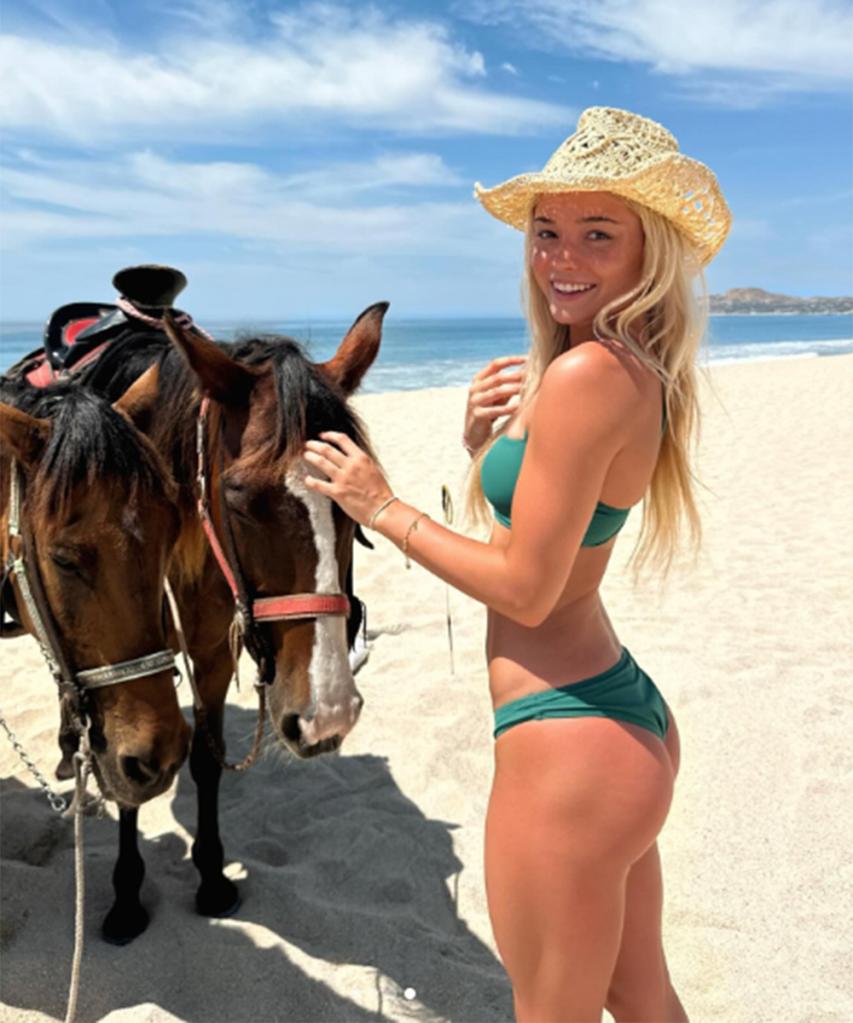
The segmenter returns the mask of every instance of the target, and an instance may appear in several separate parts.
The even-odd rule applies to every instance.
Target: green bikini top
[[[484,458],[481,468],[481,480],[484,495],[492,506],[496,520],[506,527],[511,527],[511,505],[527,442],[527,430],[523,438],[510,438],[503,435],[496,440]],[[598,501],[591,521],[580,546],[592,547],[604,544],[622,528],[630,512],[630,508],[617,508]],[[664,406],[662,432],[666,425],[666,411]]]

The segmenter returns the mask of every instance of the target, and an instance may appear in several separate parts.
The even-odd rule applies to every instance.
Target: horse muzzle
[[[95,771],[105,796],[126,809],[135,808],[168,790],[187,755],[189,744],[190,730],[187,725],[176,740],[161,750],[155,746],[140,746],[130,743],[94,756]]]
[[[338,750],[346,736],[357,723],[363,704],[363,698],[356,690],[354,695],[345,702],[333,705],[319,704],[304,713],[285,712],[276,724],[276,729],[288,747],[300,758],[309,758],[319,754]]]

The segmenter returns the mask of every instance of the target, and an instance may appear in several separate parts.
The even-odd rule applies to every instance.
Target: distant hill
[[[807,298],[771,293],[759,288],[734,288],[721,295],[710,295],[710,312],[717,315],[724,314],[830,314],[853,313],[853,297],[813,297]]]

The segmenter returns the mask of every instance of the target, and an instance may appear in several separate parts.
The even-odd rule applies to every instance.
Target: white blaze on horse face
[[[312,745],[328,737],[346,735],[356,723],[362,703],[349,665],[345,618],[340,615],[320,615],[314,621],[314,642],[309,669],[311,705],[300,717],[300,725],[305,743]],[[306,506],[313,531],[317,555],[315,592],[340,593],[339,568],[335,552],[336,542],[331,500],[318,492],[307,488],[302,480],[306,472],[320,476],[307,462],[299,461],[297,468],[288,471],[285,480],[285,487]]]

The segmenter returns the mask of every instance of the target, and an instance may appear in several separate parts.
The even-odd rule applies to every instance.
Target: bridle
[[[24,533],[22,513],[22,472],[16,460],[12,460],[10,468],[10,486],[8,532],[8,553],[3,575],[8,578],[13,574],[34,630],[36,639],[60,694],[72,696],[72,718],[79,731],[88,728],[87,696],[91,691],[174,669],[174,655],[171,649],[163,649],[140,657],[95,668],[75,671],[66,657],[46,595],[34,551],[34,542],[31,532]]]
[[[201,401],[197,423],[196,440],[197,468],[196,472],[198,513],[215,557],[234,598],[235,606],[233,629],[257,663],[260,682],[270,684],[275,678],[275,659],[267,638],[260,628],[261,624],[274,621],[307,619],[323,616],[349,616],[350,606],[347,596],[342,593],[304,593],[266,597],[258,597],[252,594],[241,569],[222,488],[219,497],[219,513],[222,526],[222,543],[218,537],[210,512],[210,469],[207,442],[207,429],[210,400],[206,395]]]

